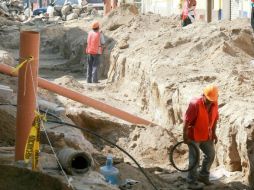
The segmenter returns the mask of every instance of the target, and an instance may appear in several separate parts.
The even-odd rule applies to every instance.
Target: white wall
[[[222,19],[229,20],[230,18],[230,0],[223,0],[222,7]]]
[[[143,4],[142,9],[141,9],[143,13],[151,12],[159,14],[163,16],[169,16],[173,14],[178,14],[180,13],[179,6],[179,0],[143,0]]]

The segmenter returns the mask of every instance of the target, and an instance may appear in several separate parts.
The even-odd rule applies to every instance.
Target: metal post
[[[219,5],[218,18],[220,21],[222,18],[222,0],[219,0]]]
[[[20,63],[25,61],[28,57],[33,56],[33,60],[25,63],[19,70],[18,85],[17,109],[16,128],[16,135],[15,158],[16,161],[20,160],[24,160],[24,152],[26,141],[28,137],[31,126],[34,118],[36,106],[36,101],[38,81],[37,77],[38,73],[38,66],[39,50],[40,36],[38,32],[28,31],[24,31],[20,33]]]
[[[212,0],[207,0],[207,21],[208,23],[212,21]]]

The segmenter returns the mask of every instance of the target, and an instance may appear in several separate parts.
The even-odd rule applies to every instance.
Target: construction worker
[[[217,104],[218,96],[218,88],[213,85],[209,85],[204,88],[202,96],[195,98],[191,100],[187,109],[184,117],[184,121],[183,136],[184,142],[188,144],[193,143],[204,153],[204,157],[199,175],[197,172],[198,164],[193,170],[189,171],[187,179],[189,185],[189,189],[199,189],[204,185],[198,182],[204,183],[205,185],[209,185],[213,184],[209,180],[210,168],[214,160],[215,154],[215,149],[213,145],[217,143],[216,128],[216,124],[219,116],[218,111],[218,102]],[[197,159],[195,149],[189,145],[189,165],[194,165]]]
[[[102,54],[103,48],[104,43],[105,45],[105,40],[103,35],[102,32],[99,31],[100,27],[99,23],[98,21],[94,21],[92,24],[92,30],[88,33],[87,42],[86,53],[88,54],[88,58],[87,77],[87,83],[98,83],[98,69],[100,62],[100,55]]]
[[[195,18],[195,12],[196,4],[196,0],[185,0],[184,3],[182,15],[182,26],[184,27],[194,22]]]

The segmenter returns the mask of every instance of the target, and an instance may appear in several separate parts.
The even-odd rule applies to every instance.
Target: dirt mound
[[[7,166],[1,165],[0,166],[1,171],[5,171],[6,172],[1,172],[0,177],[0,189],[3,190],[8,190],[12,189],[21,190],[27,189],[33,190],[31,189],[46,190],[54,189],[57,190],[69,190],[68,186],[60,182],[60,180],[38,172],[34,172],[30,170],[11,166]]]
[[[254,81],[251,77],[254,73],[253,66],[250,61],[254,59],[253,51],[254,45],[254,39],[251,28],[247,19],[239,19],[231,22],[227,21],[208,23],[197,22],[184,28],[179,27],[179,21],[177,17],[173,17],[165,19],[157,15],[139,15],[120,27],[113,31],[107,30],[106,35],[113,37],[118,44],[123,40],[130,45],[123,50],[117,45],[113,50],[111,56],[111,62],[109,79],[112,83],[108,90],[118,89],[118,97],[127,96],[131,99],[136,99],[136,104],[140,105],[144,113],[148,113],[155,123],[159,124],[171,131],[177,136],[182,133],[179,126],[182,122],[183,114],[190,99],[194,96],[199,96],[202,92],[203,87],[208,84],[213,83],[219,86],[220,92],[219,105],[220,103],[220,112],[222,120],[219,122],[218,133],[221,140],[217,147],[225,153],[224,158],[229,157],[230,159],[225,159],[219,158],[218,163],[224,165],[232,171],[242,169],[245,175],[253,176],[253,168],[247,166],[253,166],[252,154],[248,154],[251,145],[241,146],[254,137],[251,134],[254,128],[246,129],[243,123],[239,122],[245,120],[246,113],[237,111],[235,106],[231,106],[236,100],[240,105],[244,105],[248,102],[252,102],[254,95],[252,91]],[[227,112],[237,112],[238,121],[234,120],[231,114],[232,120],[230,123],[226,118]],[[238,126],[241,130],[237,130],[234,126]],[[248,165],[243,161],[247,159]],[[120,15],[116,19],[121,20]],[[226,109],[221,108],[226,105]],[[248,125],[252,126],[251,121]],[[228,142],[226,145],[222,142]],[[249,183],[253,183],[251,179]],[[237,157],[231,155],[238,155]]]
[[[0,106],[0,135],[0,145],[3,146],[14,146],[15,142],[15,135],[16,127],[15,123],[16,119],[16,107],[8,106]]]
[[[83,85],[78,82],[78,81],[74,79],[75,78],[69,75],[66,76],[64,76],[55,80],[55,84],[56,83],[61,86],[67,87],[67,88],[79,90],[83,89]]]

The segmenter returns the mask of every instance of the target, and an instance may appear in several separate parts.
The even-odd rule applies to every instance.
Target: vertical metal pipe
[[[229,12],[230,16],[229,20],[232,20],[232,0],[230,0],[230,8]]]
[[[24,31],[20,33],[20,50],[19,54],[20,58],[20,63],[30,56],[33,56],[33,60],[25,64],[19,69],[18,82],[17,112],[16,125],[16,136],[15,157],[16,161],[20,160],[24,160],[24,151],[27,138],[34,118],[34,114],[36,107],[36,101],[38,81],[38,66],[39,52],[40,36],[38,32],[28,31]]]
[[[207,21],[208,23],[212,21],[212,0],[207,0]]]

